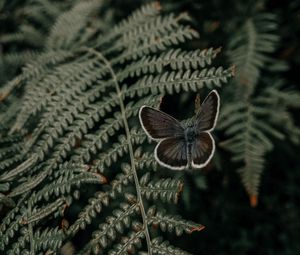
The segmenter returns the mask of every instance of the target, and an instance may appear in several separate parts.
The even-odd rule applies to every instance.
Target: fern
[[[275,34],[277,26],[275,15],[267,13],[259,13],[246,20],[239,30],[230,42],[230,49],[228,53],[232,62],[237,66],[236,78],[240,87],[245,87],[243,92],[247,97],[252,94],[260,76],[260,72],[266,65],[271,63],[273,59],[267,54],[274,52],[280,38]]]
[[[153,249],[154,254],[162,255],[166,255],[170,254],[179,255],[179,254],[184,255],[189,255],[190,253],[184,251],[178,248],[173,247],[168,241],[162,241],[162,238],[157,238],[152,241]]]
[[[256,207],[260,183],[262,173],[266,164],[266,155],[272,151],[274,147],[274,138],[283,141],[291,137],[295,143],[299,143],[299,128],[294,125],[291,113],[287,112],[287,108],[298,107],[299,94],[284,91],[280,80],[274,86],[269,86],[270,80],[262,75],[263,71],[268,77],[268,71],[272,70],[271,65],[276,66],[281,66],[280,71],[284,70],[284,64],[280,61],[276,61],[269,55],[276,50],[279,39],[279,35],[275,34],[277,25],[275,15],[267,13],[257,13],[252,17],[248,18],[230,42],[231,48],[228,53],[230,56],[232,63],[236,65],[236,78],[233,85],[237,88],[234,96],[234,100],[229,101],[228,105],[223,108],[219,128],[224,130],[227,139],[221,144],[232,153],[232,161],[241,163],[238,171],[246,190],[249,195],[251,205]]]
[[[12,115],[6,122],[0,137],[0,184],[5,194],[0,198],[8,205],[16,204],[5,217],[1,225],[0,250],[9,254],[23,254],[58,253],[63,244],[79,235],[87,236],[86,242],[78,247],[77,254],[130,254],[144,251],[150,254],[189,254],[156,237],[156,232],[151,230],[151,225],[159,225],[161,229],[179,234],[202,230],[203,226],[184,219],[177,215],[170,215],[154,210],[157,200],[176,204],[183,187],[182,179],[158,178],[153,170],[159,168],[152,154],[145,152],[149,140],[139,128],[137,118],[140,107],[145,104],[157,107],[163,94],[198,91],[203,88],[220,87],[232,77],[235,69],[211,66],[221,48],[213,49],[185,51],[180,48],[181,44],[198,37],[198,33],[187,25],[189,18],[187,14],[176,16],[172,14],[161,15],[159,3],[146,5],[113,27],[109,26],[110,18],[100,18],[99,14],[106,3],[95,0],[79,1],[70,8],[66,5],[51,4],[47,1],[37,1],[31,18],[40,22],[48,36],[35,44],[42,50],[33,54],[32,60],[27,61],[21,72],[0,88],[0,96],[5,105],[5,113],[2,118]],[[59,229],[57,223],[70,210],[75,218],[67,229]],[[41,10],[56,23],[46,26],[50,23],[37,12]],[[18,104],[9,102],[16,94],[21,98]],[[86,196],[86,201],[79,200],[79,196]]]
[[[1,45],[10,45],[10,49],[2,55],[0,57],[0,66],[1,74],[0,76],[1,86],[7,81],[13,78],[17,74],[18,70],[30,61],[30,60],[35,61],[40,54],[44,45],[46,36],[45,35],[50,29],[51,25],[61,12],[71,6],[67,3],[60,4],[58,3],[53,4],[43,0],[29,1],[22,3],[18,1],[13,2],[5,0],[1,2],[2,6],[3,17],[9,25],[11,27],[9,31],[3,28],[0,41]],[[25,43],[26,47],[20,47],[18,46]],[[18,8],[21,3],[22,8]],[[17,52],[13,51],[17,48]]]
[[[179,194],[182,190],[183,184],[180,180],[174,180],[169,178],[165,179],[161,179],[155,182],[151,181],[150,180],[150,175],[151,174],[147,173],[141,178],[140,182],[142,186],[142,194],[148,199],[152,198],[154,200],[160,199],[164,202],[168,201],[171,202],[177,203]]]

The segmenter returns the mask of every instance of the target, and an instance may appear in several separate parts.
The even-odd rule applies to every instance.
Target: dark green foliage
[[[238,171],[241,176],[242,181],[250,197],[252,205],[255,206],[260,182],[261,174],[264,168],[266,154],[274,149],[272,138],[282,140],[291,137],[293,142],[299,143],[299,128],[294,125],[291,113],[286,110],[292,107],[299,107],[299,94],[292,92],[284,91],[281,82],[268,79],[268,75],[272,75],[272,72],[279,72],[285,70],[286,66],[282,61],[273,59],[269,54],[275,51],[279,40],[279,36],[275,34],[277,25],[276,16],[266,13],[260,13],[248,19],[235,37],[230,42],[230,48],[229,53],[232,63],[236,63],[237,69],[236,81],[237,90],[235,94],[236,99],[223,109],[221,124],[220,128],[225,129],[225,135],[229,138],[222,144],[233,153],[232,160],[236,162],[242,162],[242,166]],[[261,73],[269,71],[271,74],[261,75]],[[280,98],[284,98],[284,100],[277,100]],[[272,87],[268,84],[272,82]],[[287,119],[284,122],[282,118]]]
[[[151,241],[159,234],[151,231],[151,225],[159,224],[161,229],[180,234],[201,230],[202,226],[183,219],[179,216],[154,212],[153,204],[160,202],[177,203],[183,184],[182,179],[160,178],[151,179],[157,166],[152,154],[145,153],[148,138],[139,128],[137,117],[140,107],[145,104],[156,107],[164,94],[194,91],[204,88],[219,87],[233,76],[233,68],[214,67],[210,66],[220,49],[185,51],[178,46],[198,37],[198,33],[187,24],[189,18],[187,14],[175,15],[160,15],[160,6],[156,3],[146,5],[118,24],[111,27],[109,17],[98,15],[107,9],[107,4],[97,0],[77,2],[64,11],[58,3],[29,2],[28,7],[43,4],[46,13],[54,14],[50,9],[55,8],[54,22],[46,21],[49,26],[43,28],[47,36],[40,39],[38,31],[25,32],[21,36],[34,39],[32,45],[40,50],[31,61],[25,61],[26,65],[18,75],[1,85],[0,95],[5,111],[1,116],[3,128],[1,132],[1,171],[0,179],[3,188],[2,203],[13,207],[4,218],[1,227],[1,250],[13,254],[38,254],[46,252],[58,253],[62,245],[81,234],[87,239],[77,247],[77,254],[130,254],[140,251],[155,254],[158,247],[181,254],[186,253],[162,241]],[[67,229],[58,229],[58,223],[68,211],[73,217]],[[20,35],[6,36],[5,43]],[[83,195],[87,201],[79,199]],[[35,19],[43,19],[37,15]]]
[[[0,22],[6,25],[0,27],[0,207],[1,218],[0,233],[0,254],[60,254],[64,245],[71,242],[75,247],[75,254],[209,254],[297,254],[300,248],[289,240],[299,237],[291,226],[300,227],[293,221],[298,218],[288,210],[300,211],[293,207],[298,196],[295,181],[287,188],[293,179],[291,172],[298,168],[285,163],[285,155],[293,155],[291,144],[299,144],[300,133],[294,109],[300,106],[299,90],[290,87],[294,82],[285,74],[297,60],[297,40],[290,34],[300,30],[283,19],[298,6],[292,3],[282,10],[265,1],[224,2],[220,1],[162,1],[162,5],[145,1],[102,1],[96,0],[80,1],[15,0],[0,2]],[[200,171],[179,174],[160,167],[154,159],[153,147],[138,123],[138,111],[143,104],[169,109],[174,116],[191,117],[194,108],[193,101],[196,93],[201,93],[201,101],[207,92],[216,87],[221,96],[221,111],[216,133],[217,149],[213,162],[205,169],[217,169],[207,181]],[[262,206],[257,208],[273,215],[279,206],[276,225],[270,220],[264,222],[248,207],[235,179],[235,171],[239,174],[253,206],[257,205],[259,190],[262,185]],[[273,198],[266,189],[273,185],[268,176],[277,179],[276,186],[285,195]],[[273,251],[276,241],[270,241],[273,232],[279,233],[284,228],[287,232],[272,238],[286,247]],[[259,247],[269,247],[268,251],[258,253],[256,238],[265,242]],[[205,228],[194,220],[207,225],[207,231],[196,233]],[[245,231],[248,221],[254,233]],[[283,180],[277,178],[278,172],[285,174]],[[286,38],[291,38],[291,46],[284,42]],[[293,56],[288,56],[290,48],[296,52]],[[245,211],[248,216],[240,215],[239,211]],[[287,196],[289,203],[282,207]]]

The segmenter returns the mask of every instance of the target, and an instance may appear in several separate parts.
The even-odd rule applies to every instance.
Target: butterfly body
[[[187,150],[187,156],[188,168],[191,168],[192,164],[192,151],[194,144],[194,142],[196,138],[196,133],[193,127],[192,126],[188,126],[184,131],[184,134],[185,146]]]
[[[193,142],[194,141],[196,137],[196,133],[194,127],[188,126],[190,127],[187,127],[184,131],[184,137],[187,144],[188,142],[188,144]]]
[[[159,110],[146,106],[141,107],[139,114],[141,125],[148,136],[152,139],[158,141],[154,154],[159,164],[174,170],[181,170],[189,168],[201,168],[207,165],[214,153],[215,147],[214,140],[210,133],[214,129],[218,115],[219,109],[219,97],[217,92],[214,89],[206,98],[201,106],[201,110],[192,121],[185,122],[185,124],[181,123],[171,116]]]

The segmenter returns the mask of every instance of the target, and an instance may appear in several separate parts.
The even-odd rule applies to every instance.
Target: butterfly
[[[211,134],[216,125],[219,112],[220,98],[216,90],[212,90],[203,102],[199,111],[192,122],[188,124],[183,124],[171,116],[159,110],[145,105],[140,108],[139,113],[139,117],[141,125],[146,134],[153,140],[158,141],[154,154],[155,158],[159,164],[173,170],[180,170],[192,168],[202,168],[206,166],[212,158],[215,150],[215,142]]]

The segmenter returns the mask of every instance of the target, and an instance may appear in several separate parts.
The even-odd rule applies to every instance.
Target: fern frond
[[[13,197],[21,195],[27,192],[28,191],[32,190],[37,186],[46,178],[49,173],[49,169],[45,169],[45,170],[30,178],[27,179],[29,180],[21,184],[12,190],[8,195],[8,197]]]
[[[6,44],[13,43],[11,44],[18,43],[23,43],[31,45],[36,47],[41,46],[44,41],[44,38],[40,31],[39,31],[34,27],[30,25],[24,24],[19,27],[19,31],[15,32],[16,33],[5,34],[1,36],[0,41],[2,44]]]
[[[82,210],[79,215],[78,219],[70,227],[68,230],[69,235],[74,235],[81,229],[85,229],[87,224],[91,224],[92,218],[95,218],[97,214],[101,212],[102,208],[103,205],[107,206],[109,203],[109,196],[107,193],[101,192],[97,192],[94,196],[94,198],[90,198],[89,200],[89,204],[84,208]]]
[[[139,60],[132,64],[127,67],[118,74],[118,79],[122,81],[128,77],[138,77],[143,74],[161,73],[167,66],[174,70],[191,69],[205,68],[204,67],[211,64],[212,60],[216,57],[220,50],[221,49],[214,49],[210,48],[205,50],[198,50],[190,52],[185,52],[178,49],[174,50],[170,50],[158,56],[148,57],[144,56]]]
[[[107,182],[106,178],[99,174],[88,172],[88,168],[86,165],[71,163],[69,162],[59,166],[59,169],[55,171],[55,179],[46,186],[31,196],[30,201],[34,204],[43,199],[47,201],[51,198],[55,197],[65,196],[70,193],[73,187],[79,187],[84,184],[103,184]]]
[[[14,201],[1,193],[0,194],[0,203],[6,207],[8,207],[12,208],[16,205]],[[8,186],[10,185],[5,185],[1,184],[0,186],[0,190],[1,192],[5,191],[4,192],[8,191],[10,187]]]
[[[7,181],[17,176],[26,172],[32,165],[36,163],[36,157],[32,157],[22,162],[20,165],[13,169],[7,172],[6,172],[0,176],[0,181]],[[2,162],[3,163],[9,163],[9,162],[13,163],[17,162],[22,158],[22,154],[17,154],[17,155]],[[1,170],[1,166],[0,164],[0,168]],[[7,164],[6,167],[8,167]]]
[[[29,250],[25,248],[28,243],[28,239],[26,235],[21,235],[17,240],[12,246],[13,247],[9,250],[8,250],[7,254],[11,255],[20,254],[22,250],[25,254],[30,252],[29,251]],[[25,234],[28,232],[26,231],[28,230],[24,229]]]
[[[111,30],[110,30],[106,36],[101,36],[98,41],[98,46],[100,46],[109,43],[120,36],[127,32],[127,31],[139,26],[150,19],[150,21],[154,17],[158,15],[159,15],[160,6],[158,2],[154,2],[144,6],[135,12],[125,20],[121,22],[117,25]]]
[[[77,152],[85,158],[75,158],[78,160],[89,160],[91,151],[94,155],[98,151],[102,149],[104,143],[107,143],[110,136],[114,135],[115,128],[119,128],[118,125],[122,125],[120,121],[121,114],[116,113],[113,119],[105,119],[105,123],[103,124],[101,129],[100,129],[94,134],[88,134],[82,138],[86,140],[83,140],[80,150]],[[139,101],[134,105],[129,104],[125,107],[131,111],[127,111],[127,116],[131,118],[131,115],[136,116],[141,105],[145,104],[150,105],[154,105],[158,100],[156,96],[151,96],[146,98],[141,101]],[[133,129],[132,134],[132,143],[141,143],[145,140],[146,136],[140,133],[136,133]],[[121,150],[118,151],[121,153],[124,146],[125,140],[121,138],[121,144],[115,144],[115,147],[121,146]],[[116,148],[112,148],[112,152],[109,154],[115,155],[116,158]],[[110,110],[111,103],[108,107],[104,107],[104,111]],[[102,118],[105,117],[105,112],[103,112]],[[115,127],[115,122],[119,124],[116,126]],[[105,157],[108,157],[107,153]],[[96,160],[99,162],[99,159]],[[115,105],[115,98],[114,103]],[[103,104],[100,105],[103,106]],[[127,144],[128,146],[128,141]]]
[[[16,215],[11,223],[8,223],[7,228],[5,228],[5,232],[3,232],[0,236],[1,237],[0,242],[0,250],[5,250],[5,248],[20,229],[21,227],[21,226],[20,222],[22,217],[21,215]],[[2,224],[1,227],[6,225]]]
[[[280,104],[276,104],[276,99],[267,95],[265,91],[250,102],[246,103],[237,102],[223,108],[219,128],[225,130],[225,133],[229,138],[221,144],[233,153],[232,160],[236,162],[242,162],[243,167],[238,170],[241,176],[243,184],[244,184],[249,195],[257,197],[261,174],[264,168],[265,162],[265,155],[273,149],[273,142],[271,138],[272,137],[282,140],[286,138],[286,135],[280,129],[284,126],[282,120],[279,122],[274,122],[273,116],[277,117],[281,108]],[[296,128],[292,133],[296,135],[298,132]]]
[[[125,61],[136,60],[144,56],[144,55],[148,55],[152,53],[156,53],[160,51],[165,50],[172,45],[178,45],[185,42],[190,39],[198,37],[198,35],[195,31],[188,27],[179,26],[177,30],[173,32],[158,39],[154,36],[149,37],[151,38],[146,38],[144,42],[140,44],[133,48],[130,48],[123,53],[117,57],[111,59],[111,64],[114,65],[118,63],[124,63]]]
[[[22,202],[25,202],[24,201],[26,197],[24,196],[17,204],[4,218],[1,223],[0,228],[0,250],[5,250],[6,245],[8,245],[11,240],[19,230],[22,227],[20,223],[21,222],[21,218],[25,215],[24,208],[21,208]]]
[[[240,28],[239,32],[233,37],[230,43],[230,49],[228,53],[232,63],[237,66],[236,78],[239,86],[244,87],[246,95],[251,95],[258,81],[261,71],[270,60],[270,58],[267,54],[274,51],[276,49],[279,38],[275,33],[277,26],[275,15],[268,13],[260,13],[252,17],[248,18]]]
[[[102,171],[107,167],[111,167],[112,163],[116,162],[118,158],[128,153],[128,143],[125,136],[122,135],[118,137],[118,142],[111,145],[111,147],[107,151],[102,153],[98,156],[97,157],[93,164],[93,168]],[[139,130],[134,129],[130,131],[131,134],[132,144],[137,145],[137,144],[141,144],[146,140],[146,136],[143,132]],[[82,160],[89,161],[91,157],[90,152],[96,153],[97,149],[101,149],[101,147],[97,146],[97,148],[93,147],[91,145],[87,146],[86,145],[84,152],[83,151],[79,151],[80,155],[84,158],[80,160]],[[86,150],[88,149],[89,151]]]
[[[7,96],[11,94],[11,92],[18,88],[22,87],[28,80],[35,79],[41,75],[46,73],[51,66],[58,64],[67,59],[73,55],[73,53],[67,51],[61,50],[56,51],[48,51],[40,55],[31,62],[28,63],[22,68],[23,72],[7,83],[1,88],[0,93],[0,101],[4,100]]]
[[[98,60],[92,59],[76,65],[65,65],[58,68],[52,73],[35,82],[34,84],[34,88],[30,90],[25,96],[21,116],[20,114],[13,130],[21,129],[30,117],[44,110],[47,105],[49,107],[48,111],[51,112],[59,107],[61,107],[65,104],[72,101],[75,96],[83,90],[86,90],[83,84],[90,84],[102,75],[99,70]],[[73,89],[69,91],[68,90],[72,85]],[[62,101],[58,106],[57,101]],[[65,80],[62,83],[60,79]],[[81,74],[85,72],[85,76]],[[85,79],[85,83],[81,82]],[[88,77],[88,80],[83,78]]]
[[[2,147],[8,144],[16,143],[22,141],[23,137],[24,139],[24,133],[22,132],[18,132],[20,133],[16,133],[11,135],[6,135],[2,137],[0,137],[0,146]]]
[[[54,251],[61,247],[63,240],[65,236],[62,230],[58,229],[59,228],[56,228],[52,229],[46,229],[43,231],[39,230],[35,231],[34,236],[33,236],[35,241],[34,252],[39,253],[37,252],[43,251],[47,252]],[[27,252],[25,248],[29,241],[28,238],[28,231],[25,229],[23,229],[23,235],[18,238],[18,242],[15,242],[10,250],[9,250],[7,254],[13,255],[14,254],[20,254],[25,252],[26,253]]]
[[[0,162],[0,169],[1,171],[7,169],[11,167],[17,163],[21,163],[20,162],[23,158],[23,156],[19,154],[17,154],[11,157],[7,158],[6,158]],[[6,173],[2,176],[2,180],[6,177]]]
[[[158,164],[155,158],[153,153],[146,153],[142,152],[141,148],[140,147],[135,151],[136,165],[138,169],[150,168],[155,171],[157,170],[158,166]]]
[[[31,215],[28,215],[21,219],[21,224],[25,225],[34,222],[38,221],[48,216],[62,208],[63,204],[64,206],[66,202],[64,199],[65,198],[58,198],[55,202],[51,203],[40,209],[35,209],[32,213]]]
[[[122,255],[120,254],[128,255],[133,253],[137,253],[136,248],[140,248],[142,245],[142,239],[144,239],[144,235],[143,231],[138,231],[136,232],[130,232],[129,235],[123,238],[120,244],[117,244],[113,249],[108,252],[109,255]]]
[[[118,52],[124,49],[131,50],[136,46],[143,45],[147,41],[154,37],[160,38],[159,37],[170,33],[177,30],[180,25],[179,21],[183,20],[185,15],[181,15],[178,17],[176,17],[172,14],[163,17],[159,16],[153,19],[147,20],[139,26],[134,28],[123,34],[121,38],[114,44],[106,50],[102,51],[102,54],[106,56],[114,52]]]
[[[69,11],[63,13],[57,20],[55,24],[52,28],[50,32],[49,36],[46,42],[46,48],[51,49],[64,49],[78,47],[77,43],[78,43],[80,31],[85,28],[88,20],[96,11],[101,5],[100,1],[94,0],[88,0],[90,1],[81,2],[77,4]]]
[[[26,51],[15,53],[9,53],[4,56],[3,57],[3,67],[8,66],[14,66],[14,68],[17,68],[25,65],[28,61],[32,61],[38,57],[40,53],[41,52],[29,50],[27,51]]]
[[[233,76],[233,69],[231,68],[225,70],[221,67],[217,68],[213,67],[209,69],[204,69],[200,71],[181,71],[177,72],[173,71],[169,72],[164,72],[164,74],[155,76],[151,75],[145,77],[129,88],[126,92],[126,94],[132,97],[137,96],[142,96],[149,93],[153,94],[164,93],[170,93],[168,94],[178,93],[181,91],[197,91],[205,86],[212,89],[212,86],[221,86],[222,83],[226,83],[229,78]]]
[[[117,196],[117,194],[121,194],[126,186],[133,182],[134,178],[133,180],[134,177],[132,173],[131,169],[129,165],[123,165],[122,168],[124,174],[118,174],[115,179],[111,182],[112,189],[109,192],[110,197],[112,197],[113,198]]]
[[[131,169],[129,165],[122,165],[122,169],[124,173],[118,174],[115,179],[111,183],[111,188],[106,192],[99,192],[95,194],[94,198],[89,199],[89,204],[83,209],[78,218],[73,225],[71,225],[68,231],[71,235],[75,235],[80,229],[85,229],[86,225],[91,223],[93,218],[94,218],[102,211],[102,207],[110,204],[111,200],[115,198],[117,194],[121,194],[123,190],[123,187],[127,185],[133,181],[133,175]]]
[[[193,222],[184,220],[179,216],[172,216],[162,213],[164,212],[157,211],[155,207],[150,207],[147,213],[148,224],[152,224],[160,227],[162,231],[175,232],[177,236],[182,235],[185,231],[185,233],[189,234],[195,231],[200,231],[204,229],[204,226],[197,224]]]
[[[153,253],[159,255],[191,255],[191,254],[178,248],[173,246],[167,241],[162,241],[164,240],[160,237],[159,237],[152,240]]]
[[[20,148],[22,145],[22,143],[15,143],[11,145],[11,146],[3,148],[0,148],[0,160],[4,160],[2,159],[7,158],[10,156],[14,156],[11,154],[18,154],[19,151],[20,153]],[[1,181],[1,176],[0,179]]]
[[[62,245],[65,235],[62,229],[58,229],[56,226],[56,228],[46,229],[42,231],[40,230],[35,231],[34,235],[35,245],[34,249],[37,253],[42,251],[47,252],[51,251],[53,252],[59,249]]]
[[[140,182],[142,186],[141,189],[143,197],[144,195],[147,199],[151,199],[150,198],[154,200],[160,199],[164,202],[168,202],[177,203],[179,194],[182,191],[183,185],[182,181],[174,179],[169,178],[165,179],[161,179],[157,181],[150,181],[150,173],[146,173],[143,177],[142,175]]]
[[[110,242],[116,239],[118,234],[124,233],[124,228],[130,227],[132,214],[139,212],[138,204],[129,205],[127,204],[122,204],[119,209],[113,211],[111,216],[106,219],[106,223],[100,225],[98,230],[93,233],[93,237],[83,250],[83,254],[92,250],[96,255],[99,250],[107,247]]]

